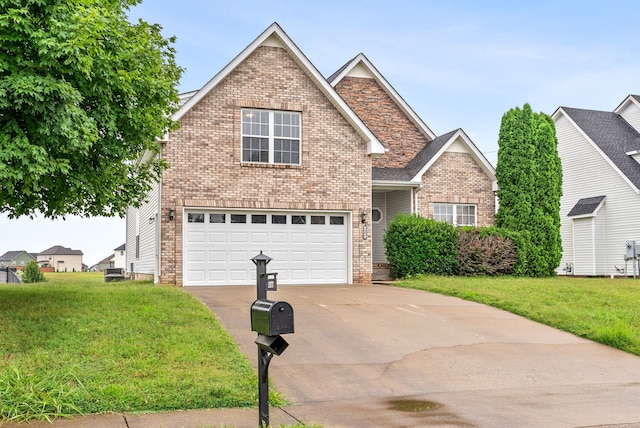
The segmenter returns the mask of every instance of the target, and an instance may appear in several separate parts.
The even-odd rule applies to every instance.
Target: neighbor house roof
[[[635,188],[636,192],[640,192],[640,164],[628,154],[640,150],[640,133],[618,114],[613,112],[600,111],[565,107],[560,107],[554,116],[562,111],[583,133],[611,163],[627,181]]]
[[[199,90],[194,93],[185,93],[180,96],[180,109],[172,116],[175,121],[179,120],[208,94],[259,47],[265,45],[282,47],[287,51],[306,74],[325,95],[332,104],[353,127],[367,143],[367,150],[369,154],[382,154],[386,151],[374,134],[365,126],[361,119],[357,116],[316,68],[307,58],[277,23],[274,23],[268,28]]]
[[[114,249],[114,251],[124,251],[126,248],[126,243],[125,243]]]
[[[0,261],[11,261],[15,259],[24,253],[30,255],[31,257],[31,254],[23,250],[20,250],[16,251],[8,251],[1,256],[0,257]]]
[[[607,196],[598,196],[596,197],[584,198],[579,200],[572,208],[567,215],[569,217],[587,217],[594,216],[600,208],[605,200]]]
[[[83,255],[83,252],[80,250],[73,250],[69,248],[58,245],[56,245],[39,253],[38,255]]]

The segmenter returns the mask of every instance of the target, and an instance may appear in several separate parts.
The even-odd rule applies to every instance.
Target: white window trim
[[[285,110],[272,110],[253,108],[241,108],[240,129],[240,154],[241,162],[245,164],[264,165],[289,165],[298,166],[302,165],[302,141],[303,137],[302,132],[302,115],[300,112]],[[243,124],[244,116],[246,111],[255,111],[257,110],[269,113],[268,134],[268,162],[263,162],[247,160],[244,160],[244,156],[243,139],[245,135],[243,131]],[[276,112],[295,114],[299,116],[299,137],[297,138],[299,151],[298,156],[298,163],[277,163],[274,161],[275,157],[275,119],[274,117]],[[295,138],[279,137],[278,138],[288,139],[293,141],[296,140]],[[266,136],[248,135],[246,136],[260,137],[264,138]]]
[[[452,224],[456,227],[461,226],[471,226],[476,227],[478,218],[478,210],[476,204],[444,203],[433,203],[433,213],[434,219],[436,218],[435,209],[435,205],[445,205],[453,207],[453,220]],[[474,207],[474,217],[473,224],[457,224],[457,211],[458,207],[468,207],[470,206]]]

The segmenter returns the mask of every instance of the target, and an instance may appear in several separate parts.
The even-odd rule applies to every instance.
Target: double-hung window
[[[456,226],[476,226],[477,222],[476,217],[476,206],[468,204],[447,204],[437,203],[433,205],[434,213],[434,219],[440,221],[450,223]]]
[[[300,165],[301,161],[300,141],[301,127],[301,116],[299,112],[279,111],[252,109],[242,109],[242,162]]]

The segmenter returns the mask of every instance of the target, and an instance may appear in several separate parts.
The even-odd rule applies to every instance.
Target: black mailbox
[[[256,300],[251,307],[251,329],[259,334],[270,336],[276,336],[282,334],[294,333],[294,327],[293,308],[289,303],[282,301]]]

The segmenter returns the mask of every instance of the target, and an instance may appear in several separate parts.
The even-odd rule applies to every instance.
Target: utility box
[[[251,329],[259,334],[270,336],[276,336],[282,334],[294,333],[294,325],[293,308],[289,303],[282,301],[256,300],[251,307]]]
[[[627,241],[626,243],[626,247],[625,260],[635,259],[637,255],[636,248],[636,241],[632,240],[633,241]]]

